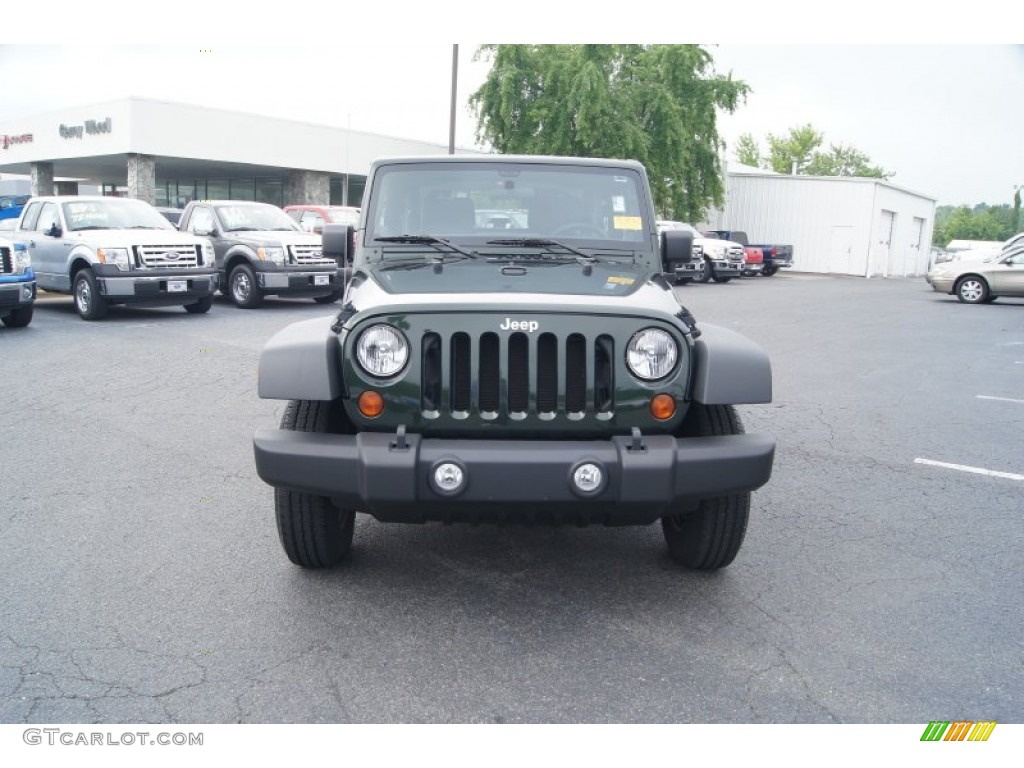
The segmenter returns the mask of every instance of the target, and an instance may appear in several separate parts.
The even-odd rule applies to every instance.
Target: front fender
[[[264,347],[259,360],[258,393],[262,399],[333,401],[343,393],[341,374],[341,345],[331,329],[336,317],[332,315],[292,324],[273,336]]]
[[[701,335],[694,343],[694,374],[692,394],[693,399],[704,404],[716,405],[767,403],[772,401],[772,378],[770,361],[766,352],[758,345],[736,332],[720,326],[700,323]]]

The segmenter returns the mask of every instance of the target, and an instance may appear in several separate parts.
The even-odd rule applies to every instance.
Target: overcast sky
[[[792,126],[809,123],[825,134],[826,142],[852,144],[893,174],[892,182],[938,198],[940,203],[1011,202],[1014,185],[1024,185],[1024,45],[772,45],[711,45],[717,68],[749,83],[753,93],[735,114],[720,116],[720,133],[730,146],[746,130],[762,141],[768,132],[784,133]],[[440,41],[373,45],[233,46],[110,46],[99,48],[0,45],[0,121],[134,95],[278,116],[448,144],[452,51],[450,35],[434,34]],[[472,61],[476,43],[459,45],[459,99],[456,140],[460,146],[474,146],[476,122],[465,101],[486,76],[488,64]],[[340,34],[341,40],[363,41],[366,35]]]

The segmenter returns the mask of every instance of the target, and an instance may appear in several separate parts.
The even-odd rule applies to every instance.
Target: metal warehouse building
[[[885,277],[923,275],[928,268],[935,213],[936,199],[881,180],[862,178],[783,175],[729,163],[726,169],[726,200],[724,209],[709,213],[708,228],[746,231],[752,243],[792,244],[794,248],[794,271]]]

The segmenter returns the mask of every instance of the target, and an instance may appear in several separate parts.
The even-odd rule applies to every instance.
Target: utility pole
[[[453,44],[452,67],[451,104],[450,110],[449,155],[455,154],[455,134],[456,112],[457,90],[458,52],[458,44]]]

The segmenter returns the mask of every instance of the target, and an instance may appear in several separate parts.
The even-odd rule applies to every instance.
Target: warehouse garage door
[[[832,226],[831,231],[828,267],[829,273],[842,274],[856,274],[852,260],[853,226]]]

